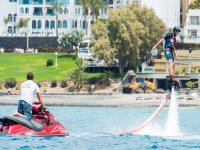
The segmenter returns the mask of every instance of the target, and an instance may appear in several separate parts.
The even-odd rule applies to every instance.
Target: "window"
[[[24,8],[22,6],[20,9],[20,13],[24,14],[22,13],[24,13]]]
[[[66,8],[64,8],[64,12],[63,10],[64,14],[68,14],[68,9]]]
[[[74,0],[74,4],[77,5],[79,5],[79,1],[78,0]]]
[[[33,4],[43,4],[43,0],[33,0]]]
[[[52,20],[50,23],[50,28],[53,29],[55,28],[55,21]]]
[[[45,15],[48,15],[53,16],[54,14],[53,9],[51,8],[47,8],[47,14]]]
[[[45,29],[49,29],[49,21],[47,19],[45,22]]]
[[[32,29],[36,29],[36,21],[34,19],[32,22]]]
[[[17,2],[17,0],[9,0],[9,2]]]
[[[23,4],[30,4],[30,1],[28,0],[20,0],[20,2],[18,3]]]
[[[63,28],[67,28],[67,21],[63,21]]]
[[[62,14],[63,12],[62,8],[59,9],[59,14]]]
[[[33,14],[37,16],[41,16],[42,14],[42,8],[38,7],[36,7],[35,9],[34,7],[34,11]]]
[[[13,18],[13,22],[16,22],[17,14],[14,14]]]
[[[25,8],[25,13],[28,14],[29,12],[29,8],[27,8],[29,7]]]
[[[87,25],[87,21],[84,20],[83,23],[83,29],[86,29]]]
[[[188,30],[188,33],[190,37],[195,38],[197,37],[197,30]]]
[[[8,28],[8,33],[12,33],[12,27],[10,25]]]
[[[62,23],[59,19],[58,24],[58,28],[62,28]]]
[[[8,22],[12,22],[12,15],[10,14],[8,14]]]
[[[40,28],[42,27],[41,20],[38,20],[38,29],[42,29]]]
[[[190,24],[193,25],[199,25],[199,16],[191,16],[190,19]]]
[[[72,28],[77,28],[77,20],[73,21],[72,22]]]
[[[108,3],[108,4],[113,5],[113,0],[109,0]]]
[[[82,28],[82,21],[80,19],[80,28]]]
[[[14,26],[13,29],[13,33],[16,33],[16,26]]]

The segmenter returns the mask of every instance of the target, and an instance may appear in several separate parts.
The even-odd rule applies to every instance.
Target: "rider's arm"
[[[155,50],[159,44],[163,42],[164,40],[164,38],[163,38],[159,40],[157,44],[153,46],[152,50]]]
[[[38,99],[42,107],[45,108],[44,103],[40,94],[41,93],[36,93]]]

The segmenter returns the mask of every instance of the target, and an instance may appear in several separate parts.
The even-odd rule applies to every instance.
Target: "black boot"
[[[178,91],[179,91],[180,87],[179,83],[172,74],[171,76],[170,74],[170,78],[169,83],[171,85],[171,89],[173,86],[175,90]]]

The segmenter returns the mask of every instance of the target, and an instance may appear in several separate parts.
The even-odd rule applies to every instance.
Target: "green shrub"
[[[64,88],[68,86],[67,81],[68,80],[62,80],[61,83],[61,87]]]
[[[47,62],[46,66],[53,66],[54,65],[54,61],[52,59],[48,59]]]
[[[52,87],[57,87],[57,81],[56,80],[52,80],[51,83],[51,87],[54,88]]]
[[[187,87],[192,89],[193,88],[197,87],[198,85],[198,81],[188,81],[186,84]]]
[[[46,52],[44,53],[48,52],[48,48],[47,47],[39,46],[37,47],[39,48],[37,48],[39,52]]]
[[[15,78],[8,78],[7,80],[6,78],[5,87],[8,88],[12,88],[16,86],[17,82]]]
[[[104,78],[100,76],[101,77],[92,77],[88,78],[87,82],[89,83],[87,84],[95,84],[102,80]]]

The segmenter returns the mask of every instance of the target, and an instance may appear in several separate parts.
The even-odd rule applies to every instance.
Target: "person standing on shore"
[[[181,31],[179,27],[174,27],[172,32],[167,33],[164,37],[159,40],[157,44],[153,46],[152,50],[156,50],[157,46],[164,41],[165,42],[164,45],[164,53],[166,58],[168,62],[170,77],[170,82],[173,84],[178,84],[178,82],[175,78],[174,70],[175,68],[174,58],[177,58],[177,55],[175,47],[176,39],[176,37]]]
[[[29,72],[27,75],[27,81],[26,81],[21,84],[20,93],[20,98],[18,102],[18,109],[16,113],[13,115],[20,116],[26,116],[30,121],[32,118],[32,108],[33,98],[36,93],[38,100],[40,103],[42,108],[45,108],[44,103],[41,96],[39,87],[38,86],[34,81],[33,83],[34,76],[32,72]]]

